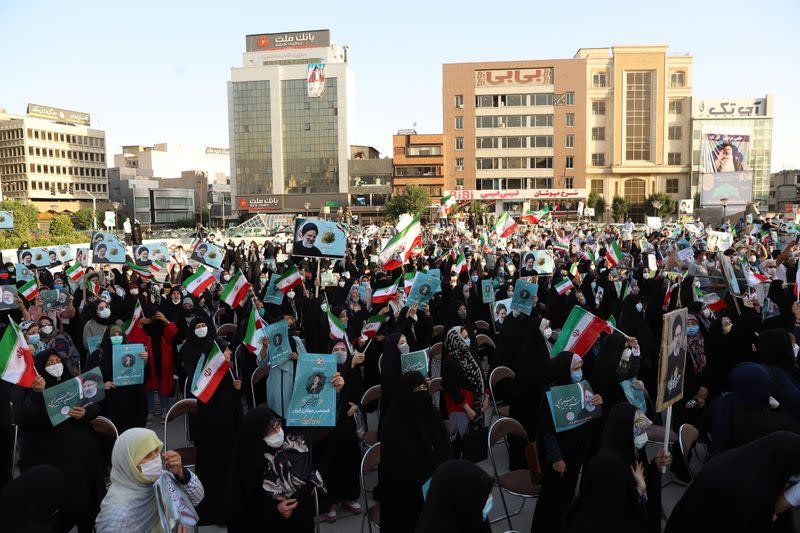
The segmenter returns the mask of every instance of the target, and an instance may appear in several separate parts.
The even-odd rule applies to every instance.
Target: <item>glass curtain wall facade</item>
[[[238,194],[273,194],[272,177],[272,150],[270,104],[270,81],[257,81],[232,82],[232,104],[233,142],[236,149],[231,153],[234,163]]]
[[[647,71],[626,72],[625,105],[625,120],[626,124],[625,135],[625,159],[629,161],[651,161],[651,72]]]
[[[334,193],[338,192],[339,170],[338,166],[337,85],[337,78],[327,78],[324,94],[320,97],[312,98],[308,97],[306,80],[281,80],[281,103],[284,194]]]

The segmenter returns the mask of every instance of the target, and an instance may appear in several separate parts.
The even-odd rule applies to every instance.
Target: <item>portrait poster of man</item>
[[[401,372],[404,374],[415,371],[420,372],[422,375],[427,377],[429,374],[429,367],[427,350],[421,350],[419,351],[412,352],[405,354],[401,354]]]
[[[513,298],[507,298],[505,299],[495,301],[492,305],[492,317],[495,327],[495,331],[499,331],[507,315],[510,311],[511,303]]]
[[[535,259],[535,269],[538,274],[552,274],[554,269],[554,256],[552,251],[548,250],[534,250]]]
[[[154,483],[155,498],[162,530],[165,532],[174,533],[190,530],[199,523],[199,515],[186,494],[174,477],[165,472]]]
[[[125,261],[126,253],[124,245],[113,235],[108,233],[96,232],[92,238],[92,264],[123,264]]]
[[[729,289],[731,293],[738,296],[742,294],[734,268],[729,258],[723,254],[718,254],[718,258],[721,264],[723,273],[728,284]]]
[[[17,298],[18,292],[16,285],[2,285],[0,288],[0,311],[9,310],[18,308]]]
[[[748,161],[750,138],[749,134],[704,133],[702,148],[702,172],[709,173],[740,172],[748,169]]]
[[[80,375],[77,379],[80,383],[81,393],[78,405],[84,407],[98,403],[105,398],[104,382],[101,370],[97,367],[89,370]]]
[[[55,309],[61,309],[65,308],[68,302],[68,290],[63,288],[61,289],[57,289],[41,291],[40,294],[43,304],[43,310],[48,311]]]
[[[128,344],[124,345],[113,345],[112,351],[113,382],[117,387],[131,385],[143,384],[144,380],[144,369],[145,365],[144,361],[139,355],[145,351],[144,344]]]
[[[601,406],[592,405],[592,398],[594,394],[588,382],[584,380],[578,383],[552,387],[546,392],[548,402],[556,433],[572,429],[601,416],[602,412]]]
[[[14,221],[13,212],[9,211],[0,211],[0,229],[13,229],[14,225]]]
[[[494,284],[493,280],[481,280],[481,286],[482,302],[486,304],[491,304],[495,302],[495,291]]]
[[[50,265],[51,267],[61,265],[62,263],[75,260],[75,254],[71,245],[66,244],[64,245],[55,246],[48,249],[49,253]]]
[[[272,369],[289,361],[291,353],[291,347],[289,339],[288,325],[284,320],[276,323],[266,326],[266,334],[269,340],[269,345],[268,349],[269,357],[269,364]]]
[[[216,269],[220,269],[225,256],[225,252],[212,243],[206,242],[198,242],[192,251],[190,258],[191,259],[200,263]]]
[[[18,262],[29,269],[42,268],[50,267],[50,258],[48,249],[43,247],[37,247],[18,251]]]
[[[281,305],[284,299],[284,295],[282,291],[278,289],[275,285],[280,276],[276,273],[273,273],[270,277],[268,284],[268,286],[263,298],[263,302],[277,305]]]
[[[20,263],[16,263],[15,266],[15,274],[17,281],[21,281],[26,282],[34,279],[33,271],[31,269]]]
[[[346,232],[339,223],[318,219],[309,219],[299,218],[295,220],[293,246],[291,255],[295,257],[313,257],[344,258],[347,238]]]
[[[527,316],[531,315],[535,297],[536,297],[538,290],[538,285],[524,280],[520,278],[516,280],[510,308],[513,311],[517,311]]]
[[[80,403],[82,392],[80,382],[77,378],[72,378],[52,386],[45,388],[42,394],[46,410],[51,423],[54,427],[69,419],[69,412]]]
[[[415,303],[420,307],[424,306],[432,299],[435,294],[441,290],[441,284],[438,278],[419,272],[415,277],[408,299],[407,304],[411,305]]]
[[[307,65],[307,93],[309,98],[317,98],[323,96],[325,91],[326,73],[326,65],[323,63],[313,63]]]
[[[153,259],[151,255],[151,249],[147,246],[139,246],[134,248],[134,259],[136,264],[140,266],[148,266],[152,264]]]
[[[332,354],[320,354],[307,353],[299,355],[295,372],[295,380],[287,415],[287,427],[334,427],[336,420],[336,391],[330,383],[331,378],[336,372],[336,356]]]
[[[656,411],[661,412],[665,410],[676,402],[683,398],[683,390],[685,373],[688,311],[685,307],[663,315],[661,355],[659,359],[658,389],[656,403]]]

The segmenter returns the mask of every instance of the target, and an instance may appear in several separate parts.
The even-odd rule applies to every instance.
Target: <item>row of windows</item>
[[[28,148],[28,155],[31,156],[48,157],[52,158],[69,159],[81,161],[105,162],[106,158],[104,153],[99,153],[78,151],[57,149],[35,147],[30,145]]]
[[[71,194],[75,191],[101,192],[103,193],[107,192],[107,184],[83,183],[66,183],[43,181],[31,181],[31,190],[36,191],[56,191],[61,194]],[[24,191],[28,190],[28,182],[23,180],[13,182],[3,183],[3,191]]]
[[[13,146],[15,147],[4,148],[0,148],[0,158],[20,157],[24,156],[24,146]]]
[[[481,170],[512,169],[532,169],[553,168],[553,156],[544,156],[542,157],[514,157],[492,158],[476,158],[476,169]],[[571,164],[572,157],[567,158]],[[571,169],[571,166],[566,167]]]
[[[518,148],[553,148],[553,135],[540,135],[538,136],[520,136],[498,137],[476,137],[476,149]]]
[[[665,180],[665,192],[669,194],[679,194],[679,188],[680,180],[677,178],[669,178]],[[644,180],[637,179],[635,180],[630,180],[625,183],[626,196],[628,196],[629,188],[642,189],[640,195],[643,200],[644,190]],[[604,180],[600,179],[590,180],[590,192],[602,195],[604,194]],[[618,193],[619,184],[615,182],[615,194]]]
[[[537,114],[535,115],[515,115],[493,116],[480,116],[476,117],[476,128],[519,127],[553,127],[553,114]]]
[[[605,157],[605,153],[591,153],[591,166],[606,166]],[[680,152],[669,152],[667,159],[667,164],[673,166],[682,164],[682,158]]]
[[[441,176],[441,166],[415,166],[413,167],[396,167],[395,171],[395,175],[399,177],[418,177]]]
[[[520,189],[548,189],[553,188],[553,177],[538,177],[536,178],[486,178],[476,179],[476,190],[497,190]],[[573,177],[565,177],[565,188],[572,188],[574,179]],[[463,186],[463,179],[461,184]]]
[[[41,130],[36,130],[28,128],[27,133],[28,139],[34,139],[69,143],[100,148],[105,148],[105,139],[101,137],[95,137],[60,133]]]
[[[0,140],[8,140],[23,139],[23,130],[20,128],[16,129],[8,129],[0,130]]]
[[[407,150],[407,156],[420,157],[433,156],[437,156],[442,155],[442,145],[416,145],[414,146],[409,146]]]
[[[490,95],[476,95],[475,102],[476,107],[487,108],[507,107],[518,106],[553,106],[553,93],[532,93],[530,94],[512,94]]]

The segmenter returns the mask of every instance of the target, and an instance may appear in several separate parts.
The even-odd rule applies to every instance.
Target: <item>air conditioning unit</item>
[[[457,165],[456,168],[457,171],[462,171],[463,169],[463,165]]]

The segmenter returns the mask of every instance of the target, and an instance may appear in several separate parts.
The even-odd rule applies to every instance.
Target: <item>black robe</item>
[[[417,523],[416,533],[491,533],[491,528],[481,514],[492,491],[493,481],[480,467],[468,461],[460,460],[450,460],[443,463],[434,471],[425,503]]]

